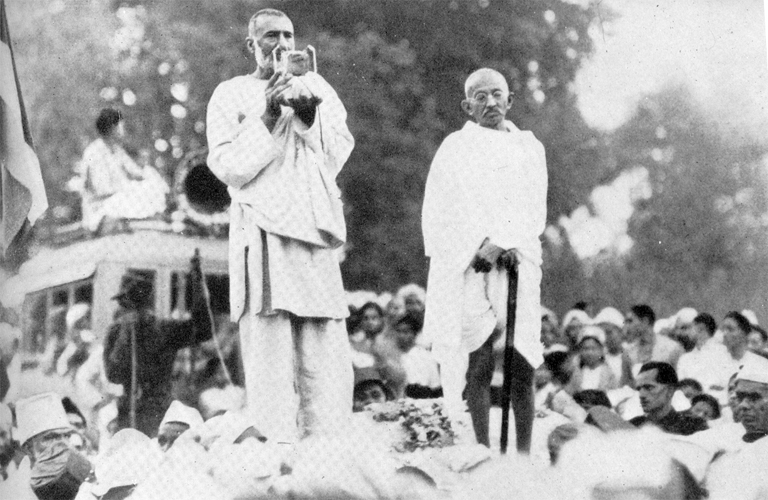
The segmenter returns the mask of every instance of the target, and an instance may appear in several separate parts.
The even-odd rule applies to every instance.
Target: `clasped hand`
[[[486,239],[478,250],[471,263],[471,267],[477,272],[487,273],[491,271],[495,265],[509,269],[517,265],[518,257],[515,249],[504,250],[504,249],[495,245]]]
[[[321,98],[314,95],[305,87],[304,91],[294,92],[296,85],[301,83],[291,74],[289,73],[276,72],[269,80],[265,92],[267,107],[267,113],[274,118],[279,117],[281,113],[280,106],[282,105],[289,106],[298,111],[314,108],[322,102]]]

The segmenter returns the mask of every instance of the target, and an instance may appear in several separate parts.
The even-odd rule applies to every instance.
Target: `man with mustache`
[[[283,11],[264,9],[251,16],[246,44],[256,61],[255,72],[222,82],[212,94],[207,111],[208,167],[228,188],[232,201],[230,209],[230,312],[232,321],[238,321],[245,378],[247,404],[255,427],[271,440],[291,442],[310,434],[339,432],[351,417],[353,380],[351,356],[344,319],[349,315],[336,250],[345,241],[346,231],[340,192],[335,179],[353,149],[354,141],[346,125],[346,110],[331,85],[316,72],[274,68],[273,55],[289,59],[295,46],[293,24]]]
[[[489,446],[490,387],[495,365],[494,345],[502,336],[506,326],[508,266],[517,263],[519,273],[515,325],[512,395],[518,452],[529,452],[533,418],[533,371],[542,363],[540,289],[542,259],[540,237],[545,227],[546,215],[547,173],[544,148],[531,132],[521,130],[505,118],[513,100],[505,77],[494,69],[484,68],[471,73],[465,84],[465,98],[461,103],[462,110],[473,120],[446,138],[433,160],[428,177],[422,216],[425,252],[430,259],[424,332],[433,339],[433,353],[441,365],[441,377],[448,413],[454,420],[463,418],[462,393],[466,385],[466,398],[477,442]]]

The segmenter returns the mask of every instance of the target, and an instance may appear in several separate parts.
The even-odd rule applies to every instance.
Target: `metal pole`
[[[130,428],[137,429],[136,415],[137,395],[137,373],[138,369],[137,350],[137,338],[135,324],[132,317],[130,322],[128,322],[128,327],[130,328],[131,346],[131,370],[130,401],[130,411],[129,415],[130,419]]]
[[[511,402],[511,393],[514,345],[514,339],[516,315],[518,276],[517,262],[515,258],[512,262],[507,263],[508,277],[508,286],[507,319],[506,326],[507,334],[504,353],[502,399],[502,424],[500,442],[500,453],[506,454],[508,444],[509,430],[509,417]]]
[[[210,294],[205,275],[202,271],[202,264],[201,267],[201,279],[202,291],[211,327],[211,336],[219,360],[226,379],[229,385],[233,385],[232,379],[226,364],[216,337],[216,333],[213,313],[210,303]],[[198,247],[195,250],[195,257],[201,264],[200,257],[200,253]],[[194,350],[197,347],[195,343]],[[194,363],[193,365],[193,374],[194,372]]]

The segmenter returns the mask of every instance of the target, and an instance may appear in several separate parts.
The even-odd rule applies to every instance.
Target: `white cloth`
[[[402,354],[401,361],[406,373],[406,384],[416,384],[434,389],[439,388],[441,384],[438,365],[431,353],[431,352],[420,346],[416,345],[407,352]]]
[[[210,100],[207,113],[208,165],[214,174],[227,185],[232,199],[230,233],[230,299],[232,321],[238,321],[246,306],[246,249],[259,241],[261,230],[285,243],[289,239],[298,243],[306,250],[289,256],[284,272],[301,275],[306,265],[313,275],[303,279],[296,285],[306,285],[310,278],[325,292],[312,298],[318,288],[293,287],[288,292],[307,291],[286,309],[298,314],[337,318],[347,316],[347,309],[343,294],[337,260],[330,249],[340,246],[347,238],[340,195],[335,179],[352,150],[354,141],[346,126],[346,111],[330,85],[316,73],[309,73],[301,79],[313,93],[323,99],[312,125],[308,128],[289,107],[282,107],[282,113],[271,134],[260,119],[267,106],[264,94],[267,82],[250,75],[237,77],[219,84]],[[277,239],[268,238],[270,266],[279,265],[274,254],[278,250]],[[322,302],[323,312],[302,303],[307,298]],[[262,264],[249,257],[249,274]]]
[[[505,249],[517,248],[520,256],[514,347],[536,368],[543,362],[543,347],[540,342],[541,309],[540,305],[541,257],[540,236],[545,229],[546,212],[547,175],[544,148],[531,132],[522,131],[506,120],[507,132],[487,129],[471,122],[445,139],[433,160],[427,181],[422,217],[425,252],[430,258],[424,331],[433,339],[433,352],[440,365],[446,399],[453,400],[458,411],[470,351],[482,345],[498,323],[502,327],[506,320],[506,272],[497,269],[485,276],[477,276],[469,266],[475,254],[485,240]],[[481,322],[468,320],[467,312]],[[477,301],[476,297],[484,295],[486,300]],[[473,323],[473,329],[462,328]]]
[[[269,316],[253,315],[246,311],[240,322],[240,334],[246,389],[247,410],[256,429],[273,441],[295,442],[296,438],[304,435],[343,433],[351,415],[353,387],[353,376],[349,345],[344,321],[296,318],[284,313]]]
[[[727,388],[729,379],[738,368],[725,346],[710,339],[700,348],[695,348],[690,352],[684,354],[679,358],[677,369],[679,380],[690,378],[700,382],[704,391],[717,399],[722,406],[728,404]]]
[[[293,441],[300,434],[340,432],[351,414],[353,374],[344,320],[348,313],[336,251],[347,237],[340,194],[335,179],[355,144],[346,126],[346,110],[329,84],[317,74],[310,73],[300,78],[304,85],[322,101],[309,128],[285,105],[271,133],[260,119],[266,108],[265,91],[267,82],[251,75],[239,76],[220,84],[211,98],[207,110],[208,167],[227,187],[232,199],[230,231],[230,304],[232,321],[238,321],[245,376],[247,407],[258,430],[271,439]]]
[[[164,211],[166,207],[166,196],[169,191],[168,185],[159,173],[151,167],[139,167],[120,145],[108,145],[101,137],[86,147],[80,167],[80,173],[84,180],[82,193],[83,223],[89,230],[95,230],[104,217],[135,219],[149,218]]]

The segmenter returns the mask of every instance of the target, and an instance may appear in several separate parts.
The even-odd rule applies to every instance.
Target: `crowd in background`
[[[719,318],[687,307],[668,318],[657,318],[651,306],[636,304],[623,313],[609,306],[595,313],[587,303],[579,303],[562,317],[543,307],[541,341],[545,349],[545,362],[534,373],[536,417],[531,462],[552,469],[577,466],[568,444],[578,443],[581,448],[608,446],[599,439],[624,439],[628,450],[642,443],[683,467],[675,477],[685,485],[683,498],[703,498],[707,487],[715,496],[745,487],[731,479],[749,473],[755,451],[766,448],[768,428],[768,337],[752,311],[732,311]],[[221,318],[217,323],[219,351],[224,353],[224,365],[211,340],[198,348],[179,350],[173,372],[174,400],[152,436],[128,429],[115,431],[115,402],[125,391],[105,377],[101,336],[89,331],[88,306],[78,303],[64,314],[65,335],[52,338],[36,361],[36,370],[65,381],[66,393],[21,394],[15,382],[25,369],[19,350],[21,335],[15,311],[3,308],[0,324],[0,396],[5,403],[0,408],[0,463],[4,480],[17,481],[25,456],[49,469],[27,469],[27,478],[38,498],[123,498],[103,493],[138,495],[140,478],[151,475],[145,493],[161,486],[152,470],[163,464],[205,491],[219,491],[222,498],[235,498],[224,487],[232,470],[216,469],[202,458],[232,465],[256,460],[238,473],[254,499],[274,482],[260,483],[250,476],[284,478],[286,462],[296,465],[296,455],[288,459],[284,449],[268,447],[269,440],[242,417],[244,399],[239,372],[236,327]],[[422,329],[426,290],[412,283],[391,294],[348,292],[349,316],[347,323],[355,377],[354,412],[364,412],[371,404],[407,398],[432,399],[441,397],[440,370],[430,351],[431,339]],[[659,439],[659,435],[686,436],[686,444],[700,447],[692,460],[668,451],[669,443]],[[496,343],[497,367],[494,383],[494,402],[499,403],[504,337]],[[429,488],[397,477],[398,490],[428,496]],[[737,384],[746,369],[745,381],[762,384],[763,393],[741,394]],[[66,471],[62,489],[45,490],[56,466]],[[181,471],[190,453],[209,465]],[[631,479],[646,488],[659,488],[659,483],[640,476]],[[144,464],[119,473],[128,457]],[[760,444],[744,455],[745,445]],[[304,487],[318,479],[306,477]],[[721,456],[743,458],[727,462]],[[630,439],[621,432],[636,431]],[[306,460],[317,460],[309,451]]]

